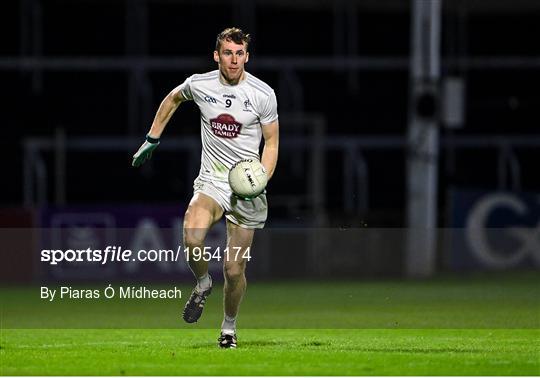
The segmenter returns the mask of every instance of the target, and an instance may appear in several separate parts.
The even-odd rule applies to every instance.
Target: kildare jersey
[[[263,82],[245,71],[245,79],[234,86],[223,84],[219,79],[219,69],[203,74],[194,74],[178,87],[186,100],[193,100],[199,107],[201,115],[201,129],[202,149],[200,177],[211,180],[228,181],[228,172],[232,165],[241,159],[252,158],[259,159],[259,148],[262,136],[262,127],[278,119],[276,98],[273,89]]]

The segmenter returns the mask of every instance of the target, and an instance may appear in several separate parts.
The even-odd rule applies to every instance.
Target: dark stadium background
[[[540,115],[540,0],[0,0],[0,194],[0,376],[221,376],[346,376],[538,376],[540,372]],[[238,317],[238,350],[227,354],[215,345],[223,315],[221,260],[209,262],[214,287],[197,324],[182,322],[181,311],[196,282],[180,250],[177,261],[60,261],[56,266],[40,259],[43,251],[104,250],[111,247],[141,251],[182,248],[182,219],[198,169],[200,141],[198,108],[185,102],[173,117],[152,160],[136,170],[131,165],[132,156],[142,142],[162,97],[192,74],[216,69],[212,56],[217,32],[234,25],[253,35],[247,70],[274,87],[278,98],[281,136],[278,169],[268,188],[269,216],[265,229],[256,231],[247,272],[248,287]],[[182,299],[121,296],[122,290],[182,290]],[[210,231],[204,245],[213,251],[226,245],[223,220]],[[440,56],[439,78],[424,75],[430,68],[434,71]]]
[[[1,204],[9,215],[44,206],[75,205],[187,203],[196,171],[186,172],[187,156],[160,147],[148,165],[140,169],[131,168],[131,156],[143,139],[162,97],[192,73],[216,69],[211,57],[217,32],[234,24],[253,34],[248,70],[276,89],[280,115],[309,113],[327,121],[323,139],[343,140],[377,136],[405,139],[411,112],[409,66],[411,10],[410,2],[396,0],[374,1],[221,1],[139,0],[114,1],[94,0],[22,0],[1,2],[0,31],[0,73],[1,83],[3,179]],[[447,77],[461,78],[465,84],[463,125],[450,130],[440,121],[440,138],[450,140],[466,136],[533,139],[539,137],[540,79],[540,53],[537,37],[540,33],[540,2],[533,0],[480,0],[472,1],[444,1],[441,22],[441,83]],[[326,174],[324,189],[325,227],[406,227],[406,148],[362,150],[369,172],[368,194],[364,204],[354,188],[352,200],[343,197],[345,181],[344,164],[358,165],[336,150],[325,152]],[[535,194],[540,192],[538,145],[511,151],[510,160],[503,161],[505,177],[501,177],[498,149],[439,150],[437,227],[453,227],[451,190],[498,191]],[[76,138],[93,138],[134,140],[130,150],[82,152],[68,150],[65,160],[65,193],[57,194],[54,148],[41,153],[48,175],[45,199],[24,201],[24,140],[39,137],[53,138],[62,134],[67,142]],[[268,189],[271,206],[269,225],[313,226],[314,210],[301,205],[310,183],[309,154],[282,149],[275,178]],[[171,139],[199,136],[198,112],[193,103],[182,104],[164,133],[163,146]],[[284,115],[281,124],[281,140],[312,137],[311,127],[288,124]],[[349,58],[380,59],[381,63],[345,69]],[[171,68],[143,70],[148,58],[165,62]],[[174,62],[197,61],[197,69],[174,68]],[[319,63],[321,68],[293,64],[294,60]],[[505,165],[517,161],[519,179]],[[10,215],[1,220],[5,227],[16,217]],[[527,225],[534,226],[539,218],[536,212]],[[261,65],[261,60],[272,58],[274,63]]]

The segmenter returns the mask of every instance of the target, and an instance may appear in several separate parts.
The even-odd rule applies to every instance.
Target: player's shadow
[[[282,346],[287,343],[275,341],[261,340],[254,340],[252,341],[242,341],[240,348],[243,347],[266,347],[275,346],[279,345]],[[213,350],[216,346],[216,343],[199,343],[201,344],[196,344],[190,347],[192,349],[208,349],[212,348]]]
[[[328,342],[312,341],[310,342],[309,342],[301,344],[301,346],[306,347],[317,347],[328,346],[332,345]]]

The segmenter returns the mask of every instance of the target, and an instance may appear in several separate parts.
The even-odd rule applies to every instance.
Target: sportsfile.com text
[[[108,246],[104,249],[93,249],[89,247],[85,249],[45,249],[41,250],[40,257],[41,262],[49,263],[49,265],[56,265],[63,262],[86,262],[103,264],[116,262],[118,263],[134,261],[143,262],[174,262],[187,260],[200,261],[209,261],[213,260],[218,261],[236,261],[239,259],[245,259],[249,261],[251,259],[250,248],[232,247],[227,247],[222,249],[219,247],[197,247],[191,248],[179,245],[175,250],[171,249],[140,249],[135,252],[129,249],[125,249],[120,246]]]

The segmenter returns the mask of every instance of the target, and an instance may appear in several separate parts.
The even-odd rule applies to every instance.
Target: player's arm
[[[152,152],[156,149],[159,144],[159,139],[170,119],[178,107],[185,99],[182,94],[179,87],[174,89],[164,98],[159,107],[154,118],[152,125],[146,137],[145,141],[133,156],[132,166],[137,167],[141,165],[152,156]]]
[[[273,122],[265,125],[262,125],[262,129],[264,141],[264,145],[263,149],[261,162],[267,172],[268,180],[273,176],[277,162],[278,157],[279,137],[279,125],[278,120]]]

